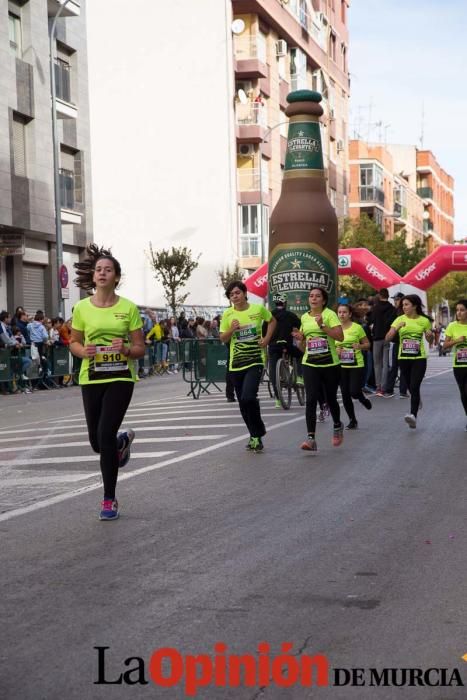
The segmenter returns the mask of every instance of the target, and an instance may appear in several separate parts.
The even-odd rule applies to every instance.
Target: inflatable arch
[[[338,275],[355,275],[359,277],[374,289],[388,288],[392,294],[400,290],[404,293],[417,293],[426,302],[426,291],[437,282],[450,272],[467,271],[467,245],[442,245],[436,249],[403,277],[402,277],[368,250],[363,248],[343,249],[338,251]],[[251,275],[245,281],[248,291],[257,296],[264,299],[267,295],[268,285],[268,266],[265,262]]]

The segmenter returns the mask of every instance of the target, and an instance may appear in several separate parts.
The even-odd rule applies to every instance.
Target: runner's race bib
[[[456,351],[456,364],[459,365],[467,365],[467,346],[463,346],[465,347],[458,348]]]
[[[352,348],[342,348],[341,351],[340,356],[340,360],[341,364],[348,365],[354,365],[355,363],[355,350]]]
[[[307,338],[307,354],[313,357],[320,355],[327,354],[329,351],[329,347],[327,339],[318,337],[319,338]]]
[[[236,337],[238,342],[253,342],[258,340],[259,338],[256,325],[251,325],[243,326],[236,331]]]
[[[110,346],[96,346],[96,353],[94,357],[94,364],[93,371],[100,374],[102,378],[110,377],[114,374],[128,370],[128,359],[122,352],[117,352]]]
[[[402,340],[401,355],[408,356],[416,357],[416,356],[420,355],[420,350],[421,344],[419,340],[416,340],[407,338]]]

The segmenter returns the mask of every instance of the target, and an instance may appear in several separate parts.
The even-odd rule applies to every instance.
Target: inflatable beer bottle
[[[328,291],[330,308],[337,303],[337,276],[338,224],[336,214],[327,196],[319,120],[323,113],[320,103],[322,98],[319,93],[307,90],[300,90],[288,94],[286,114],[290,118],[288,132],[287,149],[281,195],[271,215],[270,224],[268,272],[269,302],[271,308],[276,295],[284,296],[288,302],[288,308],[299,316],[309,310],[308,300],[309,290],[313,287],[322,287]]]

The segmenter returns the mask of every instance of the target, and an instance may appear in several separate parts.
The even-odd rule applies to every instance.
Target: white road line
[[[227,436],[223,434],[211,434],[205,435],[190,436],[192,435],[169,437],[139,438],[138,443],[180,442],[189,441],[215,440],[220,438],[224,438]],[[26,454],[30,452],[34,452],[39,449],[51,449],[77,447],[89,446],[89,441],[81,441],[79,442],[62,442],[58,444],[42,444],[29,447],[21,447],[21,454]],[[3,452],[10,452],[17,449],[15,446],[9,447],[3,444],[2,448]]]
[[[241,435],[192,452],[180,455],[149,466],[125,473],[119,475],[119,482],[150,472],[203,455],[215,450],[224,448],[228,446],[244,440],[248,437],[248,432]],[[86,493],[103,488],[100,482],[86,486],[68,493],[54,496],[27,506],[9,511],[0,515],[0,522],[7,521],[19,516],[28,514],[44,508],[50,506],[57,504]],[[303,416],[298,416],[289,420],[280,422],[269,428],[270,431],[289,425],[303,419]],[[255,455],[252,459],[262,460],[262,455]]]
[[[98,461],[98,455],[87,455],[83,456],[78,456],[55,457],[43,458],[22,459],[14,460],[4,460],[0,461],[0,467],[35,466],[33,465],[52,464],[57,464],[76,463]],[[131,451],[131,460],[136,459],[157,458],[166,456],[174,453],[176,451],[140,452]],[[0,486],[4,485],[4,479],[0,478]]]
[[[139,422],[145,423],[150,422],[172,422],[183,421],[188,422],[191,420],[195,421],[208,420],[213,420],[219,417],[225,420],[227,416],[220,416],[216,413],[215,415],[210,414],[201,416],[193,416],[188,414],[181,417],[176,416],[167,418],[148,418]],[[79,425],[83,423],[85,419],[79,419],[65,420],[61,423],[65,426],[68,427],[75,423]],[[261,413],[262,417],[276,417],[280,415],[278,410],[270,413],[263,411]],[[302,415],[305,407],[296,407],[289,410],[288,413],[296,412],[300,408]],[[129,420],[125,419],[125,424],[129,424]],[[237,412],[233,416],[238,417],[239,413]],[[136,421],[140,419],[133,417]],[[148,415],[147,413],[142,415]],[[59,427],[56,424],[55,427]]]
[[[142,438],[137,438],[137,442],[185,442],[188,440],[215,440],[226,437],[226,435],[180,435],[164,437]],[[61,441],[59,443],[49,442],[45,445],[38,446],[38,449],[45,450],[48,446],[52,449],[59,447],[81,447],[84,445],[89,445],[89,440],[82,442],[62,442],[63,434],[57,433],[51,436]],[[24,438],[1,438],[0,443],[5,443],[16,442],[19,440],[24,443]],[[2,444],[3,451],[6,452],[17,449],[16,444],[9,447],[5,444]],[[21,454],[27,454],[29,450],[32,451],[36,449],[35,445],[29,447],[21,448]],[[67,433],[75,438],[78,433]],[[81,435],[88,435],[85,432]]]
[[[148,422],[140,420],[136,422],[125,420],[124,425],[130,426],[138,432],[143,431],[179,431],[184,429],[195,430],[212,429],[212,427],[220,428],[224,428],[244,426],[242,421],[236,423],[232,422],[219,424],[219,423],[214,424],[211,422],[207,425],[192,425],[185,428],[179,425],[173,426],[163,426],[141,427],[142,424]],[[36,433],[40,431],[49,432],[55,437],[64,437],[82,435],[88,434],[85,428],[81,430],[73,430],[73,432],[52,432],[50,428],[32,428],[28,429],[15,430],[14,434],[22,433],[22,434],[31,432]],[[17,438],[11,438],[10,442],[15,441],[24,441],[33,436],[23,435],[23,437]],[[0,431],[0,436],[6,436],[11,435],[11,431]],[[66,428],[73,429],[73,425],[67,425]],[[150,419],[149,422],[155,422]]]

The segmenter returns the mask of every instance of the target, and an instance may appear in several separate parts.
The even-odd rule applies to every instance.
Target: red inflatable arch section
[[[338,251],[338,271],[340,275],[355,275],[359,277],[375,289],[394,287],[396,285],[409,285],[423,291],[427,290],[447,274],[454,271],[467,271],[467,245],[444,245],[439,247],[406,274],[403,278],[368,250],[363,248],[343,249]],[[250,292],[262,298],[267,297],[268,281],[268,264],[264,263],[244,281]]]

